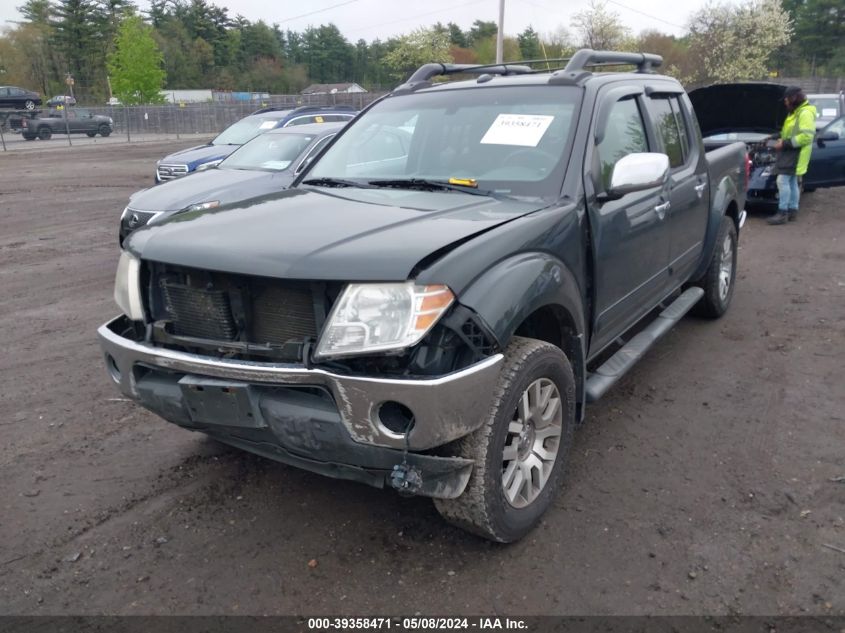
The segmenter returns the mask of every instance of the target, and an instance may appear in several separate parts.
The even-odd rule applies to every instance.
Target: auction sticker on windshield
[[[481,140],[481,144],[513,145],[517,146],[536,147],[554,119],[554,116],[542,115],[499,114]]]

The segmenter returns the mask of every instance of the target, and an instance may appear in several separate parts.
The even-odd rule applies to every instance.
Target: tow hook
[[[400,464],[394,465],[390,477],[390,482],[392,487],[402,494],[413,495],[420,491],[423,483],[422,474],[420,470],[410,465],[405,460]]]
[[[422,489],[423,481],[421,471],[408,463],[407,459],[409,451],[410,440],[409,436],[415,422],[414,417],[411,417],[405,429],[404,435],[405,439],[405,444],[401,463],[394,465],[389,477],[391,486],[401,494],[410,496],[416,494]]]

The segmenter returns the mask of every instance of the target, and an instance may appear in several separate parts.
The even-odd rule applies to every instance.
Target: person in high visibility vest
[[[769,224],[778,225],[797,220],[799,208],[800,191],[799,180],[807,171],[812,150],[815,131],[816,108],[808,102],[803,90],[797,86],[788,86],[784,93],[784,102],[789,113],[784,122],[779,139],[774,146],[778,153],[776,164],[778,193],[778,212],[768,220]]]

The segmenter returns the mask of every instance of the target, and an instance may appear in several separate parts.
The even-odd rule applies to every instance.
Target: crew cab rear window
[[[671,168],[681,167],[685,162],[689,154],[689,143],[688,132],[676,97],[659,97],[650,99],[649,107],[651,111],[656,130],[662,141],[663,148],[669,159]]]
[[[609,113],[603,138],[597,149],[601,166],[601,179],[602,185],[605,190],[609,188],[614,164],[628,154],[649,151],[644,123],[636,99],[628,98],[616,102]]]

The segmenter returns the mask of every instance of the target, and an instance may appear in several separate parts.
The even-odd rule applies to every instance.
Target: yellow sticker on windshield
[[[324,123],[324,120],[322,116],[315,116],[315,122],[318,123]]]
[[[475,179],[467,178],[449,178],[449,184],[463,186],[472,187],[477,188],[477,182]]]

